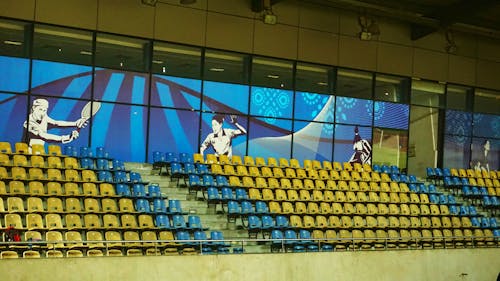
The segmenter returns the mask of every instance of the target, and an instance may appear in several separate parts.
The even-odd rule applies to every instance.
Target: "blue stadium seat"
[[[244,215],[254,214],[255,212],[253,204],[249,201],[240,201],[241,207],[241,214]]]
[[[149,201],[146,199],[136,199],[135,204],[135,208],[137,212],[144,212],[148,213],[151,212],[150,205]]]
[[[390,174],[390,177],[391,181],[398,182],[400,182],[400,175],[398,174]]]
[[[185,248],[189,248],[193,247],[197,249],[199,249],[199,244],[195,242],[191,242],[192,239],[190,233],[186,231],[180,230],[176,232],[175,235],[176,240],[185,240],[181,242],[178,242]]]
[[[130,182],[135,183],[139,183],[143,182],[142,179],[141,174],[137,172],[131,172],[129,173],[130,181]],[[121,172],[119,171],[117,172],[115,172],[115,174]]]
[[[492,207],[493,205],[491,201],[489,195],[488,197],[487,195],[482,197],[482,202],[481,202],[483,207],[488,208]],[[492,196],[491,198],[493,198]]]
[[[176,215],[172,215],[172,227],[177,230],[186,230],[187,228],[186,222],[183,215],[175,214]]]
[[[237,217],[241,215],[241,210],[240,205],[237,201],[231,200],[230,199],[227,203],[227,212],[228,216],[235,217]]]
[[[426,178],[429,180],[435,180],[437,179],[435,171],[433,167],[427,167],[426,170]]]
[[[390,168],[390,173],[393,174],[400,174],[400,172],[399,168],[395,165],[391,165]]]
[[[235,199],[233,195],[233,192],[231,188],[227,187],[222,187],[221,190],[221,199],[223,202],[227,202],[227,201]]]
[[[208,239],[208,238],[205,232],[201,230],[196,230],[195,232],[194,230],[193,236],[194,240],[200,242],[197,242],[197,248],[200,247],[203,254],[208,254],[213,253],[213,250],[212,245]]]
[[[391,170],[389,166],[385,165],[382,165],[381,168],[382,173],[384,173],[391,174]]]
[[[461,178],[461,183],[462,187],[464,185],[470,185],[469,182],[468,178]]]
[[[195,164],[198,174],[203,175],[207,174],[211,174],[209,170],[207,165],[206,164],[198,163],[196,164]]]
[[[477,216],[478,214],[476,209],[473,205],[469,205],[471,206],[468,206],[469,211],[468,212],[470,216]]]
[[[444,175],[442,170],[441,169],[436,167],[435,169],[434,167],[434,169],[436,176],[436,177],[438,180],[443,179]]]
[[[210,174],[204,174],[202,177],[202,185],[206,188],[211,187],[215,187],[215,184],[213,176]]]
[[[490,228],[490,219],[487,217],[482,217],[480,222],[481,228]]]
[[[85,169],[95,169],[94,163],[93,159],[87,158],[80,158],[79,160],[80,164],[80,168]]]
[[[165,163],[166,162],[166,158],[164,154],[162,152],[158,151],[154,151],[153,154],[153,164],[159,164],[161,165]]]
[[[457,204],[455,196],[451,194],[449,194],[447,200],[448,200],[448,204],[450,205],[454,205]]]
[[[300,228],[298,235],[298,239],[304,239],[300,241],[301,244],[305,246],[308,252],[315,252],[319,251],[319,248],[318,243],[312,240],[311,234],[309,230],[301,229]]]
[[[438,204],[439,203],[439,199],[437,195],[435,194],[429,194],[429,197],[428,195],[430,203],[434,204]]]
[[[85,158],[91,158],[93,157],[93,153],[90,147],[87,147],[83,146],[81,147],[80,148],[80,154],[79,152],[80,157]]]
[[[169,213],[176,214],[182,214],[183,212],[181,204],[181,201],[176,199],[169,199],[168,202],[168,209]]]
[[[63,154],[67,156],[74,157],[79,157],[78,151],[74,146],[68,145],[63,147]]]
[[[381,167],[379,167],[381,166],[377,164],[373,164],[372,167],[373,172],[381,173],[382,171]]]
[[[226,177],[222,175],[217,175],[216,178],[216,182],[217,186],[222,187],[229,186],[229,185],[228,181]]]
[[[468,216],[469,214],[468,210],[469,212],[469,210],[467,206],[461,205],[459,209],[459,215],[462,216]]]
[[[96,147],[95,152],[96,150],[95,157],[98,158],[102,158],[109,159],[109,153],[107,152],[106,151],[104,147]]]
[[[127,197],[131,196],[131,194],[130,187],[128,185],[120,183],[117,183],[115,189],[116,187],[116,194],[122,196],[127,196]]]
[[[168,167],[172,162],[176,162],[179,163],[179,160],[177,155],[173,152],[166,152],[165,155],[165,162]]]
[[[479,221],[478,217],[471,217],[470,220],[473,228],[474,227],[481,227],[480,220]]]
[[[449,211],[450,215],[454,215],[455,216],[459,215],[459,210],[456,205],[450,205],[449,207]]]
[[[259,232],[260,233],[262,229],[262,223],[260,217],[259,217],[255,215],[249,215],[247,218],[248,222],[247,226],[250,239],[251,238],[256,238]]]
[[[193,163],[184,163],[183,166],[185,177],[187,176],[187,177],[192,174],[196,174],[198,173],[196,167]]]
[[[275,229],[271,231],[271,251],[274,252],[279,252],[284,246],[284,236],[282,231],[280,230]]]
[[[210,231],[210,240],[212,240],[212,245],[216,246],[217,248],[217,252],[220,254],[224,254],[229,253],[229,250],[230,244],[223,241],[225,240],[222,232],[220,231]]]
[[[189,215],[188,218],[188,225],[189,229],[196,230],[202,230],[204,229],[202,225],[200,217],[197,215]]]
[[[112,162],[112,170],[115,171],[126,171],[125,166],[123,161],[117,159],[113,159]]]
[[[172,228],[170,223],[170,219],[169,216],[162,214],[158,215],[156,215],[155,220],[156,227],[160,228],[161,229],[170,229]]]
[[[439,204],[448,204],[448,196],[444,194],[440,194],[439,197]]]
[[[433,184],[429,184],[428,187],[428,193],[437,194],[438,192],[436,186]]]
[[[289,228],[289,221],[287,217],[282,215],[277,215],[275,219],[276,223],[276,228],[278,228],[282,230],[285,230]]]
[[[138,197],[146,197],[146,192],[144,184],[136,183],[132,185],[132,188],[133,196]]]
[[[239,201],[244,200],[248,200],[249,198],[249,197],[246,190],[241,188],[237,188],[235,191],[235,199]]]
[[[149,184],[148,187],[148,196],[151,197],[162,197],[160,186],[157,184]]]
[[[185,153],[181,152],[180,154],[179,152],[179,162],[182,164],[190,163],[194,163],[193,160],[192,155],[189,153]]]
[[[97,177],[99,181],[107,182],[112,183],[114,182],[112,173],[109,171],[98,171],[97,173]]]
[[[267,214],[269,213],[269,209],[267,203],[263,201],[256,201],[255,204],[255,209],[256,213],[261,214]]]
[[[207,187],[207,202],[210,204],[215,204],[221,202],[221,197],[217,188],[213,187],[209,187],[208,189]]]
[[[109,167],[109,161],[106,159],[98,158],[100,159],[96,159],[96,169],[99,170],[110,170]]]
[[[429,193],[428,187],[423,183],[419,185],[419,192],[422,193]]]
[[[295,230],[289,229],[284,231],[284,238],[286,239],[284,243],[285,243],[285,247],[287,250],[290,249],[294,251],[294,252],[298,252],[304,249],[304,247],[298,243],[297,238],[297,232],[296,234]],[[303,247],[299,247],[295,248],[295,246],[301,246]]]
[[[415,192],[415,193],[419,192],[419,189],[417,185],[413,183],[411,183],[408,185],[411,192]]]
[[[495,217],[490,217],[489,220],[490,227],[494,229],[498,228],[498,225],[497,221]]]
[[[452,176],[449,168],[443,168],[442,171],[443,176],[446,177],[450,177]]]
[[[399,180],[400,182],[409,183],[409,179],[407,175],[403,174],[400,174],[399,176]]]
[[[472,192],[470,187],[468,186],[462,186],[462,194],[464,197],[468,197],[472,196]]]
[[[128,178],[127,177],[127,173],[123,171],[118,171],[114,172],[114,181],[117,183],[125,183],[129,182]]]
[[[153,212],[160,213],[166,213],[167,211],[166,203],[165,200],[158,198],[157,198],[153,200]]]
[[[269,215],[265,215],[261,216],[262,227],[262,231],[265,236],[265,233],[270,233],[271,230],[274,229],[275,225],[275,222],[273,218]]]
[[[416,177],[415,175],[409,175],[409,181],[407,182],[412,183],[414,183],[415,184],[419,182]]]

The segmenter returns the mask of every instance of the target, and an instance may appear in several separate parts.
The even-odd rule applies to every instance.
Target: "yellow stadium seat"
[[[66,247],[69,249],[79,248],[84,247],[83,240],[80,232],[76,231],[68,231],[64,234],[66,242]]]
[[[285,177],[285,175],[282,169],[278,167],[274,167],[272,170],[273,172],[273,176],[276,178],[281,178]]]
[[[58,156],[62,155],[61,147],[58,145],[49,145],[48,148],[48,154],[54,156]]]
[[[95,198],[92,198],[88,197],[84,199],[84,210],[87,212],[100,212],[101,210],[99,205],[99,201]]]
[[[262,200],[270,201],[275,200],[274,196],[274,192],[270,189],[262,189]],[[251,189],[248,191],[253,190],[259,190],[257,189]]]
[[[42,144],[32,144],[31,147],[31,154],[36,155],[46,155],[46,153],[45,146]]]
[[[249,176],[249,173],[246,167],[246,166],[241,165],[237,165],[236,168],[236,172],[238,176]]]
[[[30,213],[26,215],[26,227],[29,229],[27,230],[42,229],[44,228],[43,220],[41,215],[36,213]]]
[[[99,192],[97,187],[95,183],[93,183],[85,182],[84,184],[83,182],[82,188],[83,194],[87,196],[99,196]]]
[[[64,167],[67,169],[77,169],[79,168],[79,164],[77,159],[73,157],[67,157],[65,158],[64,159]]]
[[[27,178],[27,174],[25,168],[21,167],[12,167],[11,171],[12,175],[12,178],[15,179],[22,180],[26,180]]]
[[[251,156],[244,156],[243,161],[244,159],[244,165],[249,166],[255,166],[255,162],[253,157]]]
[[[29,197],[27,200],[27,211],[36,213],[39,212],[44,212],[44,208],[42,199],[39,197]],[[48,205],[47,207],[49,207]]]
[[[12,149],[10,143],[8,142],[0,142],[0,153],[10,154],[12,153]]]
[[[62,175],[60,170],[59,169],[49,168],[47,171],[47,179],[53,181],[62,181]]]
[[[127,228],[138,228],[137,220],[136,219],[135,215],[126,214],[122,214],[120,218],[121,224],[122,227]]]
[[[65,224],[67,229],[80,229],[83,227],[82,222],[80,215],[76,214],[66,214],[65,217]]]
[[[116,228],[120,228],[120,221],[116,215],[112,214],[104,214],[102,217],[103,222],[103,226],[110,229]]]
[[[2,153],[0,153],[0,166],[10,166],[11,164],[9,155]]]
[[[19,142],[15,143],[15,149],[17,154],[30,154],[30,150],[28,144],[23,142]]]
[[[269,167],[264,167],[266,166],[262,167],[261,168],[261,173],[263,177],[273,177],[272,169]]]
[[[324,160],[322,163],[322,166],[324,170],[329,170],[327,171],[333,170],[332,162]]]
[[[333,213],[331,205],[327,202],[321,202],[320,205],[320,213],[322,214],[329,215]]]
[[[222,154],[224,155],[219,155],[218,157],[218,161],[215,161],[221,165],[231,164],[231,160],[229,159],[228,155]],[[207,159],[209,158],[207,154]]]
[[[61,198],[54,197],[50,197],[48,198],[47,199],[47,212],[56,213],[60,213],[64,212],[63,205]]]
[[[12,162],[14,166],[28,166],[28,157],[27,159],[26,155],[14,155],[12,159]]]
[[[134,212],[135,210],[132,199],[128,198],[121,198],[118,203],[119,207],[119,210],[122,212]]]
[[[108,198],[104,198],[101,200],[102,210],[105,212],[118,212],[118,207],[117,203],[115,199]]]
[[[255,178],[255,187],[258,188],[267,188],[268,186],[268,184],[265,178],[260,177],[256,177],[258,178]],[[269,178],[269,181],[273,180],[273,182],[276,182],[272,185],[269,185],[270,188],[277,188],[279,187],[279,183],[278,183],[277,179],[271,178]]]
[[[31,167],[33,168],[29,168],[29,176],[30,180],[40,180],[44,179],[44,172],[39,168]]]
[[[255,165],[259,167],[267,166],[264,158],[262,157],[255,157]]]
[[[331,190],[325,190],[323,194],[324,196],[324,200],[327,202],[331,202],[335,201],[335,199],[334,192]]]
[[[9,184],[9,190],[10,194],[15,195],[22,195],[26,194],[26,192],[24,182],[20,181],[11,181]]]
[[[267,162],[267,166],[272,167],[279,167],[279,165],[277,159],[273,157],[268,157]],[[259,165],[258,162],[257,165]]]
[[[223,167],[223,173],[228,176],[232,176],[237,175],[236,171],[234,166],[229,164],[225,164]]]
[[[85,214],[83,220],[84,218],[84,224],[85,228],[90,229],[97,228],[101,228],[102,226],[101,221],[98,216],[97,214]],[[87,231],[87,240],[90,240],[88,236],[89,232],[91,232],[92,231]],[[94,239],[92,240],[96,240],[98,239]]]
[[[48,229],[63,229],[63,226],[61,216],[58,214],[47,214],[45,217],[46,225]]]
[[[56,156],[49,156],[47,159],[47,166],[50,168],[54,168],[61,169],[62,167],[62,163],[61,158],[60,158]]]

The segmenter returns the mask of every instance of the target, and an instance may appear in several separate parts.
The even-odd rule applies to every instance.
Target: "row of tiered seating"
[[[479,246],[496,245],[495,236],[500,236],[495,218],[479,217],[474,207],[458,204],[453,196],[439,193],[434,186],[421,183],[415,177],[396,172],[390,174],[375,172],[370,168],[347,163],[331,165],[332,169],[327,168],[318,161],[306,161],[311,169],[304,169],[294,160],[281,159],[268,166],[262,161],[256,161],[259,165],[247,161],[247,165],[241,164],[239,160],[233,161],[223,160],[207,155],[207,161],[194,154],[193,158],[197,164],[209,166],[211,174],[204,173],[201,177],[194,172],[190,174],[188,186],[192,189],[205,189],[208,203],[227,205],[228,221],[232,222],[241,217],[244,225],[248,228],[250,237],[257,237],[257,233],[268,234],[291,231],[300,234],[292,238],[306,239],[311,230],[327,230],[338,231],[338,236],[329,238],[363,238],[366,230],[383,235],[378,239],[412,237],[411,232],[418,239],[425,236],[441,243],[444,236],[449,238],[456,234],[463,234],[460,239],[478,239],[472,244]],[[334,249],[342,249],[344,242],[330,243]],[[289,163],[295,163],[291,169]],[[341,167],[335,171],[334,166]],[[395,243],[398,247],[404,244]]]
[[[201,242],[195,243],[187,241],[206,236],[206,229],[202,226],[200,217],[192,214],[185,219],[186,214],[182,210],[179,200],[168,200],[161,194],[159,185],[143,182],[139,174],[126,170],[122,161],[111,159],[103,148],[96,149],[95,157],[89,148],[81,148],[78,154],[75,149],[63,148],[68,155],[62,154],[60,146],[50,145],[47,153],[44,146],[34,146],[30,148],[25,143],[16,143],[14,154],[9,143],[1,142],[0,148],[0,229],[4,234],[3,238],[7,242],[0,245],[0,257],[81,256],[155,254],[213,252],[228,253],[228,245],[224,244]],[[223,239],[222,233],[212,231],[214,239],[219,240]],[[116,243],[105,243],[116,239]],[[138,241],[130,243],[124,240]],[[108,166],[102,163],[113,163]]]

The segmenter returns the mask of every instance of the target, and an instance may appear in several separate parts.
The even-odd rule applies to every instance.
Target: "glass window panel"
[[[474,112],[497,114],[499,113],[500,105],[500,92],[481,89],[476,89],[474,97]]]
[[[405,77],[394,76],[390,75],[376,74],[375,87],[375,99],[379,100],[395,102],[406,103],[408,102],[409,91],[410,85],[410,79]]]
[[[141,39],[105,34],[97,34],[96,43],[96,53],[95,62],[97,66],[116,69],[144,72],[149,71],[151,59],[150,56],[150,41]]]
[[[29,57],[30,42],[30,38],[31,24],[25,22],[2,19],[0,21],[0,55],[22,57]]]
[[[375,102],[374,107],[374,125],[378,127],[392,128],[397,129],[408,129],[409,111],[409,106],[405,104],[400,104],[388,102]]]
[[[91,95],[92,81],[92,67],[88,66],[68,64],[64,63],[33,60],[32,65],[32,85],[31,93],[35,94],[55,96],[77,98],[83,98],[90,99]]]
[[[331,95],[318,94],[314,93],[306,92],[295,92],[295,102],[294,115],[296,119],[324,122],[334,122],[335,102],[335,97]]]
[[[475,169],[488,170],[486,171],[495,170],[499,170],[500,150],[500,139],[482,138],[472,138],[472,142],[471,151],[472,156],[471,167]]]
[[[478,114],[473,114],[473,136],[490,138],[491,137],[496,138],[500,138],[500,115]]]
[[[32,97],[30,103],[30,112],[28,119],[30,125],[24,139],[25,143],[34,144],[38,143],[47,145],[55,143],[62,144],[70,144],[78,147],[88,145],[89,135],[89,124],[79,129],[77,128],[78,121],[81,117],[83,109],[88,102],[84,100],[69,99],[48,97]]]
[[[407,131],[396,130],[390,129],[374,128],[373,133],[373,164],[384,165],[394,165],[400,168],[400,170],[406,170],[407,155],[408,147],[408,138]]]
[[[366,100],[347,97],[337,97],[336,102],[336,109],[335,118],[337,123],[341,123],[363,125],[372,125],[373,107],[373,100]]]
[[[152,64],[152,72],[164,75],[184,77],[197,79],[201,79],[201,49],[199,48],[159,42],[154,42]]]
[[[296,70],[296,80],[295,89],[299,91],[306,91],[311,92],[331,94],[333,90],[335,75],[335,71],[333,67],[327,66],[309,64],[301,63],[297,63]]]
[[[93,37],[92,32],[44,25],[38,25],[40,24],[34,26],[33,49],[33,57],[39,59],[69,63],[88,65],[92,65],[92,47]]]
[[[246,155],[246,144],[247,138],[248,120],[245,116],[227,115],[220,114],[202,113],[202,132],[200,150],[203,148],[205,154],[208,153],[213,153],[217,155],[225,154],[229,156],[236,155]]]
[[[256,118],[251,118],[250,121],[249,128],[248,155],[255,156],[280,158],[278,157],[290,158],[291,152],[291,145],[292,121],[284,119]]]
[[[337,74],[337,84],[336,95],[342,96],[359,98],[370,99],[372,98],[372,73],[368,72],[353,70],[342,69],[338,69]]]
[[[267,122],[271,122],[272,119],[279,118],[292,118],[293,100],[293,92],[291,91],[279,89],[258,87],[251,87],[251,95],[250,114],[255,115],[269,117]]]
[[[413,79],[412,83],[411,104],[418,105],[434,107],[444,107],[444,96],[445,84],[440,83],[436,82],[424,81]]]
[[[470,165],[469,161],[471,154],[471,139],[469,136],[457,135],[444,135],[443,158],[443,167],[448,168],[454,168],[469,167]]]
[[[314,159],[322,161],[324,160],[331,161],[332,157],[333,143],[333,124],[310,122],[296,121],[294,122],[293,149],[292,157],[302,161],[305,159]]]
[[[372,127],[363,127],[343,125],[335,125],[334,155],[334,161],[341,162],[359,162],[359,161],[371,164],[371,145]]]
[[[29,78],[29,69],[30,65],[29,59],[19,58],[12,57],[0,56],[0,91],[25,92],[28,90]]]
[[[203,110],[206,111],[239,114],[245,114],[248,112],[249,86],[245,85],[215,82],[205,81],[203,85]]]
[[[199,109],[201,100],[201,80],[157,75],[153,75],[153,80],[151,88],[151,105],[200,110]]]
[[[207,80],[224,82],[242,84],[248,84],[249,78],[248,76],[249,72],[249,55],[234,53],[211,50],[205,50],[204,75],[204,79]]]
[[[148,112],[147,107],[132,105],[123,105],[111,103],[102,103],[101,108],[93,118],[92,127],[92,138],[91,142],[93,147],[105,147],[111,157],[119,157],[120,160],[131,162],[145,162],[146,141]]]
[[[471,96],[473,92],[473,88],[469,87],[448,84],[446,91],[447,96],[446,97],[446,107],[452,109],[466,110],[470,110],[470,106],[467,102],[470,100],[469,96]]]
[[[445,134],[459,135],[463,136],[467,136],[471,135],[472,131],[472,113],[460,111],[451,110],[447,110],[445,114]]]
[[[179,152],[191,153],[198,152],[199,119],[199,112],[193,111],[156,108],[151,108],[150,112],[149,137],[149,155],[151,156],[154,151],[168,152],[181,153]]]
[[[149,95],[149,75],[144,73],[120,71],[121,70],[105,69],[101,69],[99,68],[95,70],[94,91],[94,98],[103,101],[118,102],[148,105]]]
[[[7,141],[13,144],[17,142],[23,141],[23,124],[26,120],[28,114],[27,111],[28,106],[27,105],[28,100],[26,95],[22,94],[16,94],[0,93],[0,109],[2,122],[0,122],[0,139],[3,141]]]
[[[254,57],[252,65],[252,85],[281,89],[293,89],[293,62],[291,61],[259,57]]]

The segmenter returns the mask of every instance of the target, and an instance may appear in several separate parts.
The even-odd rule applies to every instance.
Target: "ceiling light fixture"
[[[81,55],[92,55],[92,52],[84,50],[83,50],[79,52]]]
[[[268,78],[274,79],[278,79],[279,77],[279,75],[271,74],[267,75]]]
[[[225,71],[225,69],[223,68],[212,67],[214,68],[210,68],[209,70],[215,72],[221,72]]]
[[[4,44],[11,45],[19,46],[22,45],[22,42],[7,40],[6,41],[5,39]]]
[[[322,86],[326,86],[329,84],[325,82],[317,82],[318,85]]]
[[[152,63],[157,64],[162,64],[165,62],[161,60],[152,60]]]

